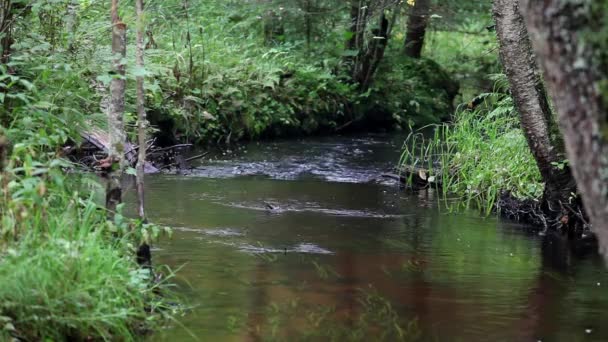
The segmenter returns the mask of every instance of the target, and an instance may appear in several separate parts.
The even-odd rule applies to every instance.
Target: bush
[[[370,120],[388,123],[397,123],[403,127],[414,126],[419,127],[430,124],[436,124],[448,119],[453,111],[453,101],[458,92],[459,86],[440,65],[429,59],[414,59],[401,56],[392,56],[387,58],[378,72],[365,112],[370,116]]]

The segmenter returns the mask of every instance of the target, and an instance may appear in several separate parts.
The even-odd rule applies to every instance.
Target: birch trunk
[[[556,166],[565,159],[563,146],[556,121],[551,111],[541,77],[523,18],[520,13],[518,0],[494,0],[493,14],[500,47],[500,58],[510,84],[511,93],[520,118],[520,122],[528,143],[545,184],[545,214],[549,214],[551,219],[556,219],[565,213],[563,205],[567,203],[572,193],[576,193],[576,185],[568,167],[560,168]]]
[[[125,163],[124,155],[126,140],[123,118],[125,106],[125,90],[126,82],[125,78],[126,36],[126,24],[122,22],[118,15],[118,0],[112,0],[111,12],[112,26],[112,51],[114,58],[113,62],[114,72],[115,73],[110,85],[110,91],[111,97],[108,112],[108,125],[110,141],[109,155],[109,159],[112,165],[106,190],[106,207],[111,217],[115,213],[117,205],[122,202],[122,194],[121,179]]]
[[[590,29],[593,25],[592,18],[602,13],[592,13],[590,7],[593,1],[521,0],[521,11],[531,35],[532,42],[544,72],[546,83],[554,101],[563,133],[568,157],[586,210],[591,220],[593,230],[599,238],[601,252],[608,257],[608,115],[608,103],[599,86],[608,78],[605,68],[597,64],[595,58],[599,48],[589,41]]]

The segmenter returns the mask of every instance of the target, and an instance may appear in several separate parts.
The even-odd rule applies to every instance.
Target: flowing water
[[[558,239],[540,237],[523,226],[493,218],[483,218],[474,212],[451,214],[435,190],[405,191],[380,175],[390,170],[398,159],[402,138],[370,135],[251,144],[204,162],[182,175],[160,175],[147,177],[147,210],[151,221],[175,228],[172,239],[163,238],[154,249],[154,261],[178,268],[179,291],[192,308],[179,322],[161,330],[150,339],[157,341],[191,341],[194,334],[200,341],[313,340],[405,340],[417,338],[424,341],[608,341],[608,327],[604,323],[608,313],[608,274],[597,254],[573,250]]]

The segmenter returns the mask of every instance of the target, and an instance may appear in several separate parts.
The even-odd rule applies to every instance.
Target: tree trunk
[[[555,119],[551,111],[546,94],[533,52],[527,30],[518,8],[518,0],[495,0],[493,10],[500,49],[500,58],[509,81],[512,95],[526,139],[538,166],[545,185],[545,194],[544,199],[547,205],[544,211],[553,219],[559,219],[564,211],[563,205],[567,203],[572,193],[576,193],[576,185],[568,167],[558,168],[557,164],[562,164],[565,159],[563,145]]]
[[[145,100],[144,79],[144,75],[138,75],[136,79],[137,85],[137,107],[138,121],[138,159],[136,168],[137,172],[136,176],[137,180],[138,206],[138,214],[141,219],[145,221],[144,190],[144,167],[146,159],[146,121]],[[143,21],[144,7],[143,0],[136,0],[137,27],[136,50],[136,66],[143,72],[145,66],[144,59],[144,19]]]
[[[537,1],[529,0],[521,0],[521,12],[525,17],[526,24],[531,34],[533,44],[544,72],[547,85],[554,100],[565,141],[567,154],[584,204],[600,243],[600,249],[604,255],[608,256],[608,119],[608,102],[601,90],[607,78],[605,65],[597,65],[595,57],[600,51],[590,38],[597,30],[590,32],[594,26],[593,15],[602,16],[601,12],[594,12],[589,5],[595,2],[581,2],[554,0]]]
[[[350,36],[346,43],[347,53],[345,59],[346,64],[350,67],[351,76],[353,80],[358,81],[358,75],[361,75],[361,57],[364,52],[363,50],[364,46],[365,32],[369,11],[369,0],[351,0],[350,25],[350,29],[349,27]]]
[[[13,5],[11,0],[0,0],[0,34],[2,34],[2,38],[0,40],[0,45],[1,51],[0,62],[5,65],[10,61],[11,49],[12,41]]]
[[[362,59],[362,64],[360,74],[356,77],[360,85],[360,89],[364,91],[368,89],[372,82],[372,78],[384,56],[385,51],[388,44],[389,36],[388,37],[389,23],[384,12],[383,12],[379,20],[379,28],[373,30],[374,37],[368,49]]]
[[[406,56],[420,59],[427,27],[430,16],[430,10],[431,0],[416,0],[414,6],[409,13],[406,37],[405,40],[404,52]]]
[[[136,104],[138,116],[138,159],[136,169],[136,183],[138,202],[138,213],[142,223],[146,223],[145,206],[144,179],[144,169],[146,161],[146,125],[147,121],[145,107],[144,75],[138,75],[136,80],[137,84],[137,102]],[[144,42],[145,27],[144,18],[144,5],[143,0],[136,0],[137,29],[136,46],[136,63],[138,68],[143,71],[145,66],[144,55],[145,51]],[[142,266],[151,268],[151,254],[149,245],[144,241],[139,247],[137,253],[137,262]]]
[[[266,45],[275,45],[282,44],[285,40],[285,35],[284,22],[281,14],[277,14],[276,10],[268,10],[264,17],[264,37]]]
[[[115,212],[117,205],[122,202],[122,188],[120,182],[125,164],[124,157],[126,138],[124,128],[123,117],[125,106],[125,88],[126,84],[125,75],[125,67],[124,60],[126,56],[126,25],[121,20],[118,15],[118,0],[112,0],[111,12],[112,26],[112,51],[114,58],[113,64],[115,73],[110,85],[111,98],[108,110],[108,123],[110,142],[109,155],[109,159],[112,165],[106,190],[106,207],[111,218]]]
[[[312,8],[311,1],[313,0],[305,0],[305,13],[304,17],[305,21],[306,43],[307,52],[310,53],[311,46],[312,32]]]

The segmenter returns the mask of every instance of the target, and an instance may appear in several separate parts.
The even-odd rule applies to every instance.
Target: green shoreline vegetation
[[[110,339],[136,340],[138,334],[155,327],[156,323],[177,313],[177,308],[169,305],[172,295],[168,287],[170,277],[153,284],[149,270],[138,267],[133,254],[134,246],[143,238],[151,239],[158,234],[158,227],[144,226],[117,214],[112,222],[107,221],[105,210],[94,201],[89,192],[99,186],[90,177],[80,176],[73,169],[73,165],[61,157],[62,148],[70,137],[75,137],[73,113],[45,109],[40,95],[32,84],[30,90],[24,89],[10,94],[27,96],[28,102],[13,106],[11,125],[3,130],[2,152],[4,157],[0,179],[2,194],[0,205],[2,225],[0,239],[0,281],[3,285],[0,291],[0,340],[68,340]],[[20,80],[17,76],[10,76],[12,82],[29,84]]]
[[[399,164],[403,166],[415,166],[428,170],[430,176],[442,180],[437,183],[444,198],[459,199],[452,204],[451,208],[478,208],[488,216],[496,209],[501,210],[497,207],[501,195],[510,194],[517,200],[524,202],[529,200],[538,201],[542,200],[544,184],[519,123],[512,99],[508,93],[508,84],[503,74],[497,74],[492,77],[495,81],[494,92],[480,94],[481,103],[473,109],[463,104],[456,112],[452,122],[434,126],[432,134],[428,134],[428,127],[421,131],[410,134],[404,144],[404,150]]]

